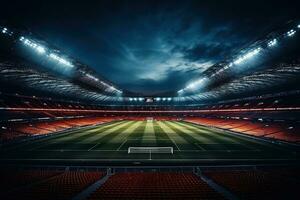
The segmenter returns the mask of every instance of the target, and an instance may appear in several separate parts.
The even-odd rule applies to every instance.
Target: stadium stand
[[[75,195],[102,177],[105,174],[101,172],[83,172],[71,171],[69,172],[64,172],[53,177],[44,180],[28,187],[22,188],[16,193],[15,192],[7,194],[6,199],[39,199],[44,200],[49,199],[71,199]]]
[[[299,180],[293,178],[292,174],[299,176],[299,171],[295,173],[287,170],[255,170],[251,171],[247,170],[240,170],[235,171],[228,171],[208,172],[204,174],[209,177],[217,183],[221,185],[235,194],[241,199],[279,199],[290,199],[290,200],[299,198],[299,193],[298,188],[299,184]]]
[[[89,199],[158,199],[223,199],[223,197],[211,188],[203,181],[198,178],[195,174],[189,173],[136,173],[130,172],[132,173],[118,173],[112,176],[94,193],[93,193]]]
[[[298,124],[296,127],[285,123],[264,122],[255,122],[243,120],[223,119],[200,118],[187,118],[186,121],[202,125],[215,127],[246,134],[254,136],[269,138],[274,139],[281,140],[289,142],[300,142],[300,135],[298,134],[300,129]]]

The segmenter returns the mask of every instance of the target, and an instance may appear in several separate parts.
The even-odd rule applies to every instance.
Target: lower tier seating
[[[294,179],[292,175],[288,170],[284,174],[284,170],[276,171],[277,170],[267,171],[261,171],[255,170],[257,171],[223,171],[206,173],[204,174],[210,178],[218,184],[222,186],[236,195],[241,199],[249,200],[264,199],[268,199],[279,200],[286,199],[293,200],[299,199],[299,179]],[[295,174],[299,175],[299,171]]]
[[[44,181],[23,189],[19,190],[18,192],[10,193],[4,199],[26,199],[31,200],[35,199],[42,200],[65,200],[70,199],[95,182],[101,178],[105,174],[101,172],[64,172],[64,173],[48,179]]]
[[[224,199],[221,195],[208,186],[205,182],[198,178],[195,174],[189,173],[118,173],[109,178],[96,192],[91,195],[89,199],[150,199],[218,199]]]

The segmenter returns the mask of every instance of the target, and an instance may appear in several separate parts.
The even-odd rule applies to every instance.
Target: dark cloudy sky
[[[202,71],[224,58],[250,41],[260,36],[273,26],[296,17],[299,8],[294,1],[275,2],[269,1],[223,1],[219,0],[197,1],[154,1],[132,0],[124,1],[101,1],[65,2],[59,1],[35,2],[29,1],[19,2],[7,1],[5,6],[1,6],[1,21],[23,25],[45,38],[50,42],[84,63],[89,65],[106,78],[114,82],[122,88],[148,94],[181,89],[187,82],[200,76]]]

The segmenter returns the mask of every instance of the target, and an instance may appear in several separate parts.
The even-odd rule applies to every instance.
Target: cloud
[[[185,86],[188,81],[200,76],[207,68],[229,56],[235,50],[254,38],[269,26],[270,19],[275,20],[281,16],[288,16],[289,10],[281,5],[272,7],[272,9],[257,9],[258,5],[269,8],[267,3],[256,4],[252,1],[246,6],[239,5],[237,1],[232,3],[216,1],[209,1],[205,2],[199,1],[165,1],[161,2],[151,1],[134,1],[102,1],[98,4],[84,4],[76,3],[55,5],[57,4],[46,3],[41,6],[37,4],[23,3],[12,6],[11,18],[16,21],[20,20],[35,32],[39,33],[48,41],[59,47],[79,60],[93,68],[100,74],[114,82],[124,89],[133,90],[138,90],[146,94],[161,91],[173,91]],[[38,10],[38,12],[28,12],[28,10]],[[38,9],[33,9],[36,4]]]

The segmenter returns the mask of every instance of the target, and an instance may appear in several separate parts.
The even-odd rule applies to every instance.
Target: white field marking
[[[204,137],[190,130],[183,128],[185,127],[180,126],[173,122],[165,122],[167,123],[175,128],[180,130],[182,132],[189,135],[190,136],[196,140],[200,142],[198,143],[213,143],[213,140],[210,139],[206,137]]]
[[[98,142],[98,143],[94,145],[89,149],[87,150],[90,151],[95,147],[101,143],[102,142]]]
[[[119,151],[123,145],[127,142],[127,138],[126,140],[124,140],[118,148],[117,151]]]
[[[90,143],[100,139],[107,135],[112,133],[126,126],[132,122],[126,122],[122,124],[120,124],[112,128],[108,129],[93,136],[87,138],[77,143]]]
[[[121,141],[127,140],[127,137],[134,132],[134,130],[140,126],[142,122],[141,121],[137,121],[132,124],[126,129],[119,134],[114,137],[110,140],[109,139],[108,143],[119,143]]]
[[[272,159],[274,158],[267,159],[263,158],[253,159],[242,158],[232,159],[220,159],[216,158],[212,159],[208,159],[194,158],[190,159],[186,158],[187,159],[180,158],[182,159],[176,158],[167,158],[165,159],[160,158],[156,159],[152,159],[158,162],[161,161],[180,162],[188,161],[199,162],[204,162],[202,161],[209,162],[213,162],[220,161],[218,162],[231,161],[255,161],[253,162],[262,161],[282,161],[280,162],[288,161],[292,161],[296,159]],[[82,161],[86,162],[97,161],[106,161],[104,162],[110,161],[108,162],[115,161],[123,161],[130,162],[143,161],[147,161],[150,159],[140,159],[142,158],[130,159],[126,158],[122,159],[106,159],[108,158],[103,159],[99,158],[91,159],[67,159],[63,158],[59,159],[55,158],[53,159],[50,158],[46,159],[0,159],[0,160],[5,161]],[[239,165],[242,166],[255,166],[250,164],[248,164],[250,165],[244,164],[246,165]],[[233,165],[231,166],[235,166],[237,165]]]
[[[168,141],[171,139],[143,139],[146,141],[155,141],[153,140],[160,141]],[[136,139],[138,138],[134,139],[128,139],[128,141],[132,141],[130,140],[134,141],[138,141],[142,139]]]
[[[89,150],[70,149],[42,149],[44,150],[39,150],[39,152],[89,152],[116,152],[117,150],[105,149],[98,149],[100,150],[94,149],[89,151]],[[212,152],[229,152],[227,151],[234,152],[257,152],[262,150],[231,150],[225,149],[223,150],[205,150],[207,153]],[[191,150],[185,149],[187,150],[174,150],[174,152],[204,152],[205,151],[204,150],[197,150],[193,149]],[[120,152],[128,152],[128,150],[119,150],[117,151]],[[33,152],[30,150],[25,150],[23,151],[28,151]]]
[[[155,132],[153,125],[153,121],[148,121],[147,120],[146,125],[142,139],[142,142],[140,143],[145,143],[145,137],[152,137],[154,138],[154,142],[156,143],[156,139]]]
[[[201,149],[201,151],[206,151],[206,149],[205,149],[198,144],[199,143],[194,143],[195,145]]]
[[[179,142],[181,144],[188,144],[188,143],[184,138],[179,135],[173,130],[164,124],[165,122],[158,121],[157,124],[158,122],[158,124],[164,132],[170,139],[174,144],[179,151],[181,151],[181,150],[178,146],[177,144],[176,141]],[[175,142],[175,139],[172,138],[176,138],[176,140]],[[176,137],[173,136],[175,135]]]
[[[95,127],[94,129],[88,130],[84,130],[81,132],[79,131],[74,134],[71,134],[67,136],[60,138],[54,139],[55,142],[61,142],[71,140],[73,140],[84,135],[91,133],[100,131],[106,128],[113,127],[111,126],[116,126],[120,124],[125,121],[120,121],[116,122],[113,122],[115,123],[104,125],[106,124],[100,125],[99,126],[101,127]]]
[[[213,132],[213,133],[218,135],[218,139],[219,138],[224,141],[229,142],[232,144],[238,144],[247,148],[248,149],[257,150],[255,151],[259,150],[259,149],[252,147],[249,146],[237,141],[231,137],[228,136],[230,135],[223,134],[225,133],[210,131],[212,132]],[[209,130],[203,130],[195,127],[191,125],[180,122],[179,121],[180,125],[191,128],[192,129],[197,131],[198,132],[206,134],[209,134]]]

